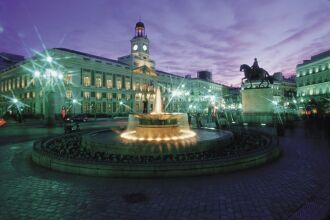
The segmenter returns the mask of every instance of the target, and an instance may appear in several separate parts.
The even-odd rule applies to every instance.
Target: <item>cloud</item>
[[[27,48],[41,49],[41,43],[36,36],[33,30],[33,25],[37,26],[47,47],[56,47],[60,46],[114,59],[130,52],[130,40],[133,36],[135,23],[140,17],[146,26],[146,31],[150,42],[151,58],[155,60],[157,68],[182,75],[191,74],[195,76],[198,70],[205,69],[212,71],[215,80],[235,85],[239,84],[242,74],[239,70],[239,66],[244,63],[251,65],[255,56],[259,59],[261,66],[271,73],[279,71],[283,71],[287,74],[295,71],[296,64],[316,53],[329,49],[330,38],[329,5],[328,1],[293,0],[289,2],[285,0],[256,0],[252,1],[242,0],[229,1],[225,0],[190,1],[186,0],[165,0],[153,1],[143,0],[79,2],[79,8],[75,2],[60,0],[48,4],[42,1],[31,4],[22,3],[16,4],[9,0],[5,0],[0,3],[0,14],[1,26],[5,28],[4,32],[0,34],[0,50],[27,55]],[[17,33],[24,34],[24,39],[20,38]]]

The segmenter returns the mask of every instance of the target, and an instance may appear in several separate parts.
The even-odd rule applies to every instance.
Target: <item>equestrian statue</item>
[[[246,64],[242,64],[240,67],[240,71],[244,71],[244,78],[242,78],[242,85],[245,78],[246,80],[245,82],[249,81],[250,83],[250,88],[252,88],[252,81],[261,81],[259,85],[258,84],[259,89],[264,82],[268,83],[267,84],[266,87],[270,86],[269,85],[269,84],[273,84],[273,80],[272,76],[270,76],[268,72],[262,68],[259,67],[258,62],[256,57],[253,64],[250,68],[250,66]]]

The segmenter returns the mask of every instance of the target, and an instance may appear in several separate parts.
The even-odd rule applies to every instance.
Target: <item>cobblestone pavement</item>
[[[234,173],[184,178],[156,179],[121,179],[101,178],[64,174],[38,167],[31,162],[30,155],[32,147],[32,142],[27,142],[2,146],[0,147],[0,219],[288,219],[319,219],[327,214],[330,207],[330,153],[329,140],[319,135],[314,134],[315,130],[305,131],[300,128],[293,131],[279,141],[284,151],[282,157],[278,160],[264,166]]]

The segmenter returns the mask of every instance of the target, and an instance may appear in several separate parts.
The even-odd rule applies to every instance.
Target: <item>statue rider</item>
[[[258,64],[257,58],[254,58],[254,62],[252,66],[251,65],[252,70],[252,74],[251,78],[254,79],[259,79],[259,70],[260,68]]]
[[[257,58],[254,58],[254,62],[252,66],[252,69],[255,70],[259,69],[259,67],[258,63]]]

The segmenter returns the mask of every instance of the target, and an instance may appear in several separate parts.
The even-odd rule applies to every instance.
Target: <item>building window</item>
[[[98,100],[102,98],[102,93],[98,92],[96,94],[96,99],[98,99]]]
[[[67,74],[64,79],[65,84],[71,84],[72,82],[72,74]]]
[[[84,97],[85,99],[89,99],[90,97],[90,92],[84,92]]]
[[[95,86],[98,88],[102,87],[102,81],[100,76],[98,76],[96,77]]]
[[[9,78],[8,83],[8,89],[10,92],[11,88],[11,80]]]
[[[138,93],[136,94],[135,95],[135,100],[138,101],[140,100],[141,95],[142,94]]]
[[[99,113],[101,112],[101,103],[96,103],[96,112]]]
[[[111,79],[107,79],[106,84],[107,84],[107,88],[112,88],[112,80]]]
[[[122,96],[120,93],[117,95],[117,99],[120,100],[121,100]]]
[[[108,112],[112,112],[112,104],[110,103],[108,103]]]
[[[83,85],[86,86],[86,87],[91,85],[91,78],[88,76],[84,76],[83,81]]]
[[[131,83],[128,81],[126,81],[125,83],[125,87],[128,91],[130,89]]]
[[[116,87],[117,89],[121,89],[122,87],[122,81],[119,79],[117,79],[116,83]]]
[[[20,78],[18,77],[16,81],[16,87],[19,88],[20,88]]]
[[[107,99],[110,100],[112,99],[112,93],[107,93]]]
[[[22,77],[21,84],[21,88],[24,88],[25,86],[25,80],[23,75]]]
[[[66,98],[72,98],[72,91],[71,90],[67,90],[66,93]]]
[[[27,92],[26,96],[28,100],[30,97],[30,92]]]

